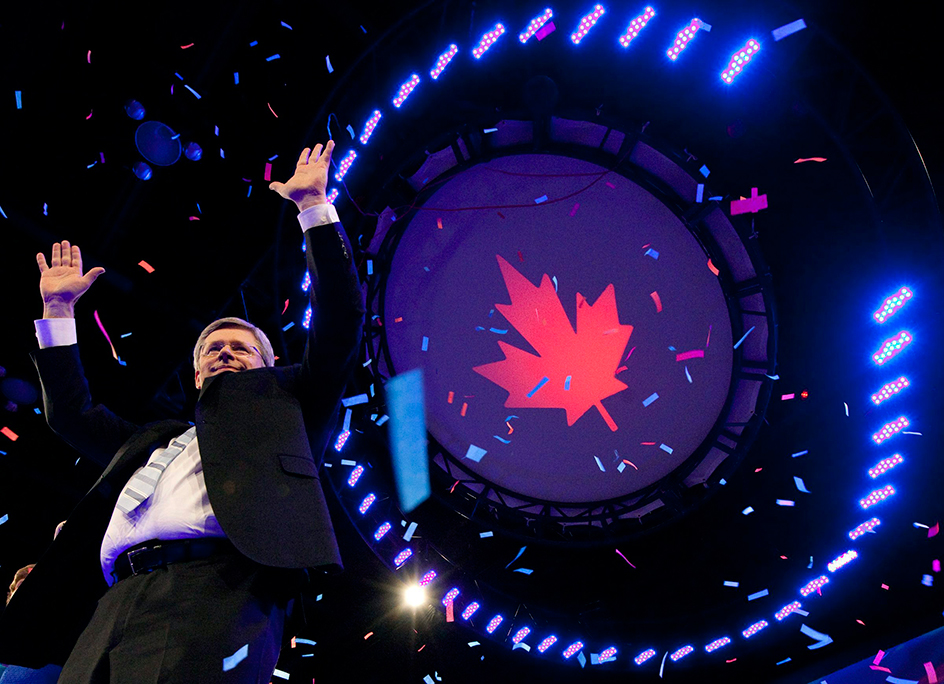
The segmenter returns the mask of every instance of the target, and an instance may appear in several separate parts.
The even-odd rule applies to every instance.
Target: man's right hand
[[[98,266],[83,275],[81,253],[79,248],[65,240],[60,243],[55,243],[52,247],[51,263],[48,264],[43,253],[37,254],[37,261],[41,275],[40,282],[40,290],[44,305],[44,318],[74,318],[74,304],[89,288],[98,277],[106,271]]]

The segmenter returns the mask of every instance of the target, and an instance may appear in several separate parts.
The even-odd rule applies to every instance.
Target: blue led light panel
[[[827,566],[829,572],[833,572],[843,567],[853,560],[858,557],[858,553],[854,550],[849,550],[832,561],[829,562]]]
[[[724,82],[728,84],[732,83],[742,72],[750,61],[755,57],[761,46],[756,40],[750,39],[746,44],[732,55],[729,61],[727,68],[721,73],[721,77]]]
[[[399,553],[394,560],[394,564],[396,568],[400,568],[412,555],[412,550],[408,548]]]
[[[582,641],[576,641],[569,646],[564,650],[562,654],[565,659],[568,659],[583,649],[584,645]]]
[[[599,654],[598,658],[598,662],[602,663],[610,660],[615,658],[617,651],[616,647],[611,646],[605,649]]]
[[[519,643],[524,639],[530,634],[531,630],[529,627],[523,627],[516,632],[512,638],[512,643],[517,644]]]
[[[477,602],[473,602],[468,605],[461,615],[464,620],[469,620],[474,613],[480,608],[480,604]]]
[[[633,19],[622,36],[620,36],[619,41],[622,47],[627,48],[633,40],[646,25],[651,18],[656,15],[653,7],[646,7],[644,13]]]
[[[671,60],[675,61],[681,52],[694,37],[699,29],[701,23],[698,19],[694,19],[684,28],[678,32],[675,42],[667,51],[667,55]]]
[[[447,50],[438,57],[436,63],[430,72],[430,75],[433,80],[437,80],[442,73],[456,55],[458,52],[458,46],[452,43]]]
[[[801,595],[805,597],[819,590],[823,586],[829,582],[828,576],[823,575],[803,586],[800,590]]]
[[[349,486],[354,487],[357,483],[361,476],[364,472],[364,467],[361,465],[357,465],[354,469],[349,477],[347,482]],[[349,435],[349,431],[344,431],[348,432]]]
[[[880,444],[895,435],[902,431],[905,427],[909,427],[910,423],[906,417],[902,416],[898,419],[885,424],[879,431],[872,435],[872,439],[876,444]]]
[[[641,665],[645,662],[653,657],[657,654],[655,650],[650,648],[644,651],[635,657],[634,661],[637,665]]]
[[[405,101],[414,90],[421,80],[417,74],[412,74],[410,78],[402,84],[392,102],[396,108],[400,108]]]
[[[881,307],[873,313],[873,319],[881,324],[885,322],[910,301],[913,296],[912,291],[906,287],[901,287],[897,293],[886,298]]]
[[[485,52],[505,33],[505,28],[501,23],[497,23],[490,31],[485,33],[480,40],[479,44],[472,51],[474,59],[480,59]]]
[[[694,648],[690,645],[686,645],[676,651],[670,655],[671,661],[676,662],[694,651]]]
[[[500,614],[494,616],[490,621],[486,627],[486,631],[490,634],[494,633],[503,620],[503,618]]]
[[[778,621],[782,621],[786,617],[802,607],[800,601],[795,601],[780,609],[775,615],[775,617]]]
[[[728,637],[724,637],[717,639],[705,646],[705,650],[709,653],[713,652],[726,645],[731,643],[731,639]]]
[[[339,196],[339,190],[335,188],[328,193],[326,197],[329,204],[334,204]]]
[[[896,453],[892,456],[881,460],[874,466],[867,471],[871,479],[875,479],[890,469],[903,462],[901,455]]]
[[[460,594],[460,590],[454,587],[447,592],[444,596],[442,600],[443,605],[445,606],[454,601],[455,598]]]
[[[538,651],[542,653],[546,652],[553,644],[557,642],[558,638],[552,635],[541,641],[537,648]]]
[[[525,31],[519,34],[519,41],[523,44],[525,43],[537,32],[553,17],[553,11],[548,7],[543,14],[532,19]]]
[[[855,540],[863,535],[874,531],[874,528],[880,525],[881,523],[879,519],[873,517],[868,521],[859,525],[848,533],[848,535],[851,540]]]
[[[340,182],[346,175],[357,156],[356,150],[351,149],[341,160],[338,165],[338,170],[335,174],[335,179]]]
[[[380,541],[390,530],[392,527],[391,523],[385,521],[375,532],[373,536],[376,541]]]
[[[751,625],[751,626],[741,632],[744,638],[749,638],[755,634],[770,625],[766,620],[761,620]]]
[[[419,586],[426,586],[436,579],[437,575],[436,570],[431,570],[426,573],[422,577],[419,582]]]
[[[362,515],[365,514],[370,507],[376,500],[376,496],[374,493],[370,493],[364,498],[358,508],[359,511]]]
[[[895,336],[886,340],[883,344],[882,348],[872,355],[873,361],[879,366],[884,365],[887,361],[896,356],[906,347],[911,343],[913,338],[908,331],[902,330]]]
[[[906,377],[902,376],[895,381],[887,383],[879,390],[871,395],[871,399],[874,405],[879,405],[902,390],[910,385],[909,381]]]
[[[382,113],[376,109],[365,123],[362,133],[359,138],[361,144],[366,144],[369,140],[380,119],[382,118]]]
[[[884,486],[884,488],[872,491],[868,496],[859,501],[859,504],[864,510],[892,496],[896,493],[894,489],[891,485]]]
[[[581,20],[577,28],[571,36],[571,40],[575,45],[580,43],[582,40],[598,21],[605,12],[604,8],[600,4],[596,4],[590,13],[581,18]]]

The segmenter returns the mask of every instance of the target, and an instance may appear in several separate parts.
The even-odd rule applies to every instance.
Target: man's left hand
[[[284,198],[295,202],[300,212],[314,205],[327,203],[326,194],[327,179],[332,153],[336,143],[330,139],[324,147],[320,144],[316,145],[314,149],[306,148],[302,151],[297,163],[294,175],[285,183],[275,181],[270,184],[269,188],[279,194]]]

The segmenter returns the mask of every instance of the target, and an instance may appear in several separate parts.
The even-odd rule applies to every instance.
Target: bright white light
[[[411,585],[404,591],[404,598],[406,605],[413,608],[417,608],[425,604],[427,600],[425,588],[418,585]]]

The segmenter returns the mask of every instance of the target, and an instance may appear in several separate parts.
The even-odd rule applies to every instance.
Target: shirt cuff
[[[304,232],[317,225],[328,225],[339,222],[339,218],[335,207],[331,203],[312,206],[298,214],[298,219]]]
[[[36,334],[40,349],[57,346],[65,346],[77,344],[75,318],[51,318],[34,320]]]

